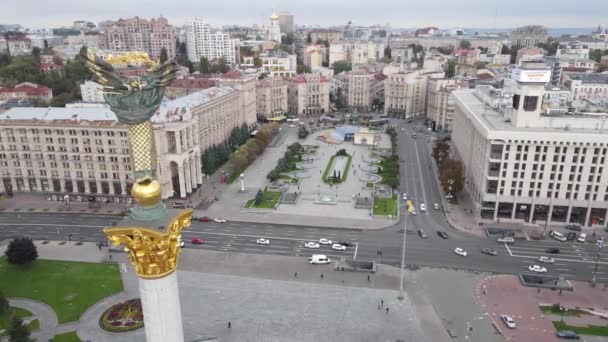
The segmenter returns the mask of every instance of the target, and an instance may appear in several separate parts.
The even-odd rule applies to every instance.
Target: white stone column
[[[146,342],[165,342],[169,341],[184,342],[181,310],[179,298],[179,292],[177,278],[177,272],[174,272],[168,276],[158,279],[139,279],[139,287],[145,321]]]
[[[182,166],[178,166],[178,173],[180,189],[180,196],[181,198],[185,198],[186,196],[186,187],[184,173],[184,167]]]
[[[201,164],[200,155],[201,154],[197,153],[195,155],[195,162],[196,176],[197,182],[200,186],[203,182],[202,169]]]
[[[190,177],[189,181],[193,189],[197,187],[197,181],[196,164],[193,156],[189,158],[190,173]]]

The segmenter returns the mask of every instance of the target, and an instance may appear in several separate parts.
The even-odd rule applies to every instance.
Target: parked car
[[[210,222],[211,220],[212,219],[206,216],[204,216],[197,219],[199,220],[197,221],[202,222]]]
[[[596,241],[596,243],[599,247],[599,245],[603,245],[605,242],[605,238],[603,237],[598,238]]]
[[[442,231],[437,231],[437,233],[440,237],[444,239],[448,239],[448,236],[446,232]]]
[[[541,266],[537,265],[530,265],[528,268],[529,271],[539,273],[546,273],[547,271],[547,269]]]
[[[225,218],[219,217],[213,220],[216,222],[219,223],[225,223],[228,221]]]
[[[417,214],[417,211],[415,209],[410,213],[414,216],[418,215]]]
[[[497,239],[497,243],[500,243],[509,244],[509,245],[514,243],[514,238],[510,237],[502,237]]]
[[[264,245],[268,245],[270,244],[270,240],[268,239],[263,238],[259,238],[256,240],[256,244]]]
[[[582,243],[586,242],[586,240],[587,234],[585,233],[581,233],[577,239],[577,241]]]
[[[204,243],[202,239],[195,237],[194,236],[191,240],[191,244],[199,245]]]
[[[559,242],[564,242],[566,241],[566,237],[561,233],[556,231],[552,231],[551,233],[551,237],[552,237],[556,240],[561,241]]]
[[[545,253],[552,254],[558,254],[560,253],[560,249],[556,248],[547,248],[545,251]]]
[[[496,250],[489,248],[485,248],[481,249],[481,252],[488,255],[496,256],[498,254]]]
[[[580,225],[573,224],[569,224],[565,226],[565,229],[575,231],[580,232],[582,229]]]
[[[186,207],[185,203],[180,201],[175,201],[172,206],[175,209],[185,209]]]
[[[355,245],[356,244],[345,241],[340,241],[342,242],[337,242],[340,244],[346,247],[354,247]]]
[[[341,251],[345,251],[346,249],[347,248],[343,245],[339,244],[332,244],[331,250],[332,248],[332,250]]]
[[[331,245],[332,243],[332,241],[328,239],[324,238],[322,238],[319,240],[319,244],[326,245]]]
[[[553,258],[544,256],[539,256],[538,259],[539,262],[544,263],[552,264],[556,261]]]
[[[568,330],[559,330],[561,331],[557,331],[556,334],[557,337],[565,339],[578,340],[580,339],[580,337],[576,332]]]
[[[325,255],[315,254],[317,255],[313,255],[308,259],[310,264],[329,264],[331,261],[332,260]]]
[[[304,247],[313,249],[317,249],[321,247],[320,246],[318,243],[312,242],[306,242],[304,245]]]
[[[420,207],[421,212],[425,212],[426,211],[426,207],[424,203],[421,203],[419,207]]]
[[[418,232],[419,236],[423,239],[429,238],[428,237],[428,235],[421,229],[419,229]]]
[[[461,256],[467,256],[467,254],[466,250],[465,250],[461,248],[455,248],[454,253]]]
[[[516,328],[516,324],[512,317],[511,316],[502,314],[501,317],[501,319],[505,324],[508,328],[512,329]]]
[[[566,236],[566,239],[569,241],[573,241],[577,238],[577,234],[574,232],[568,232]]]

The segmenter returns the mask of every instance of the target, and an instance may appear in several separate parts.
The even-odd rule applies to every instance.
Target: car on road
[[[256,244],[263,245],[270,245],[270,240],[268,239],[263,238],[259,238],[256,240]]]
[[[564,242],[566,241],[566,237],[561,233],[556,231],[552,231],[550,234],[554,239],[560,241],[560,242]]]
[[[541,266],[537,265],[529,265],[528,268],[529,271],[539,273],[546,273],[547,271],[547,269]]]
[[[332,244],[331,248],[332,250],[341,251],[346,251],[346,246],[340,244],[334,243],[336,244]]]
[[[192,237],[190,243],[196,245],[200,245],[204,243],[203,240],[197,237]]]
[[[304,245],[305,248],[317,249],[321,247],[320,246],[318,243],[312,242],[306,242]]]
[[[440,208],[439,204],[438,203],[434,203],[434,205],[433,205],[435,210],[439,210]]]
[[[569,224],[565,226],[565,229],[569,230],[574,231],[580,232],[582,229],[580,225],[573,224]]]
[[[418,235],[423,239],[429,238],[428,237],[428,235],[423,231],[425,230],[419,229],[418,231]]]
[[[178,246],[180,247],[184,247],[185,245],[185,241],[181,240],[178,242]]]
[[[212,219],[206,216],[202,216],[204,217],[199,217],[198,220],[200,222],[210,222],[211,220]]]
[[[499,243],[509,244],[509,245],[514,243],[514,238],[510,237],[501,237],[496,240],[498,244]]]
[[[568,232],[566,235],[566,240],[570,241],[574,241],[577,237],[577,234],[574,232]]]
[[[446,232],[442,231],[437,231],[437,233],[440,237],[444,239],[448,239],[448,236]]]
[[[356,245],[353,243],[345,241],[342,241],[337,243],[340,244],[346,247],[353,247]]]
[[[414,208],[414,210],[412,210],[411,214],[414,216],[418,215],[417,214],[417,212]]]
[[[405,202],[408,198],[407,193],[403,193],[402,198]]]
[[[568,330],[561,330],[556,332],[556,336],[559,338],[575,340],[579,340],[581,338],[580,337],[576,332]]]
[[[332,260],[325,255],[315,254],[308,258],[310,264],[329,264],[331,261]]]
[[[560,253],[560,249],[556,248],[547,248],[545,251],[545,253],[552,254],[558,254]]]
[[[412,136],[414,138],[416,138],[417,135],[415,134],[417,133],[413,133]]]
[[[485,248],[481,249],[481,252],[488,255],[496,256],[498,254],[496,250],[489,248]]]
[[[213,220],[218,223],[225,223],[228,221],[224,218],[220,217],[216,218]]]
[[[586,240],[587,234],[585,233],[581,233],[577,239],[577,241],[582,243],[586,242]]]
[[[553,258],[544,256],[539,256],[538,259],[539,262],[544,263],[552,264],[556,261]]]
[[[405,130],[405,128],[402,127],[401,130],[403,133]]]
[[[461,248],[455,248],[454,253],[461,256],[467,256],[467,254],[466,250],[465,250]]]
[[[426,207],[424,203],[421,203],[419,207],[420,207],[421,212],[425,212],[426,211]]]
[[[504,322],[507,327],[511,329],[515,329],[516,328],[516,324],[512,317],[508,315],[502,314],[501,316],[501,320]]]
[[[332,241],[328,239],[324,238],[322,238],[319,240],[319,244],[326,245],[331,245],[332,243]]]
[[[605,242],[605,238],[603,237],[598,238],[596,241],[596,243],[599,247],[599,245],[603,245]]]

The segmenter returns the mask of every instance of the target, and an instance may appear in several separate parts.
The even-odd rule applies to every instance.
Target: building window
[[[523,107],[524,111],[531,112],[536,110],[538,102],[538,97],[536,96],[525,96],[524,99]]]
[[[513,97],[513,108],[517,110],[519,108],[520,96],[521,95],[515,94]]]

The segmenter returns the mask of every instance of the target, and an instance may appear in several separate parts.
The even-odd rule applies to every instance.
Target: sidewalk
[[[71,201],[68,205],[61,201],[52,201],[48,200],[47,195],[38,193],[15,193],[13,197],[7,197],[0,201],[0,212],[30,212],[67,213],[81,214],[83,213],[96,214],[120,215],[125,213],[128,209],[129,205],[125,203],[100,203],[100,208],[88,208],[88,202],[81,202]]]

